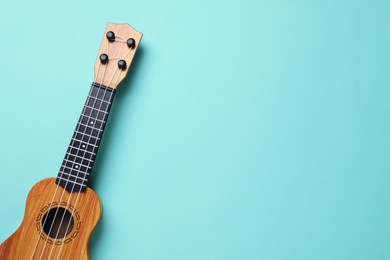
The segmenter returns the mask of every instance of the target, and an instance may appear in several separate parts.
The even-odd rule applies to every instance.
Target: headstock
[[[116,89],[118,85],[125,77],[128,71],[134,56],[137,50],[143,34],[135,30],[128,24],[118,24],[108,23],[104,35],[98,55],[95,65],[95,82],[111,88]]]

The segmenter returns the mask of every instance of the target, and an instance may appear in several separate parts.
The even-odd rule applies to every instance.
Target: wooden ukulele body
[[[88,249],[89,239],[94,229],[100,218],[102,209],[99,198],[95,192],[89,188],[82,192],[75,192],[71,193],[55,183],[56,178],[47,178],[35,184],[29,193],[27,200],[25,214],[22,223],[15,233],[0,245],[0,259],[89,259],[89,253]],[[49,236],[45,233],[53,234],[54,233],[45,232],[42,227],[49,227],[49,220],[57,208],[67,209],[71,216],[69,219],[73,219],[72,223],[68,225],[69,221],[64,221],[58,225],[57,232],[55,227],[50,230],[56,233],[63,234],[64,237],[55,240],[56,235]],[[62,212],[57,210],[57,220],[62,218]],[[53,224],[61,222],[52,221]],[[46,218],[46,224],[43,223]]]

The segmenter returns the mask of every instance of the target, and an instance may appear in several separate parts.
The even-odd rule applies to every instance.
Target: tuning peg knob
[[[106,36],[109,42],[110,41],[111,42],[115,41],[115,33],[111,31],[108,31],[106,34]]]
[[[118,64],[119,69],[124,70],[127,68],[127,65],[125,60],[120,60],[119,59]]]
[[[102,64],[104,64],[108,63],[109,59],[107,54],[103,53],[104,54],[101,54],[99,58]]]
[[[132,49],[135,47],[136,43],[134,39],[133,38],[129,38],[127,41],[127,46]]]

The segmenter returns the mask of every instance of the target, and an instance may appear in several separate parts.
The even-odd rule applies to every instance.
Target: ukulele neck
[[[84,106],[79,120],[59,172],[56,181],[57,184],[63,187],[70,192],[77,192],[84,191],[86,188],[91,175],[94,163],[98,150],[115,93],[115,89],[110,88],[96,83],[93,83],[87,99]]]

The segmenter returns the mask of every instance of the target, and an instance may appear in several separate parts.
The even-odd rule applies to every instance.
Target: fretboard
[[[63,187],[70,192],[77,192],[84,191],[87,186],[98,150],[115,92],[115,90],[95,83],[92,86],[78,122],[74,133],[57,177],[56,183]]]

